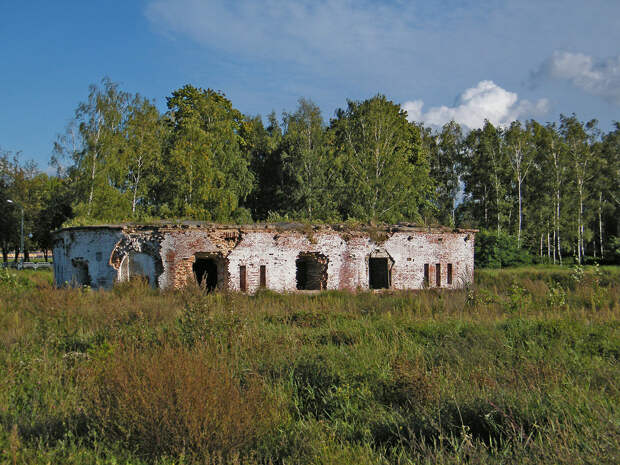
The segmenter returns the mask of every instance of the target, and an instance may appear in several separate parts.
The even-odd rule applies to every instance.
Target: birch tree
[[[123,214],[117,208],[121,194],[115,187],[117,180],[115,174],[124,142],[123,135],[130,95],[120,90],[118,85],[105,77],[99,85],[90,85],[87,100],[78,104],[73,120],[68,124],[66,132],[57,139],[54,145],[54,156],[52,161],[58,168],[58,173],[69,177],[72,181],[75,200],[75,209],[78,215],[88,218],[103,218],[112,219]],[[62,165],[68,161],[71,165],[65,170]]]
[[[73,153],[75,165],[79,171],[88,173],[88,196],[85,213],[87,217],[93,216],[93,205],[97,199],[98,208],[111,200],[106,195],[108,183],[106,168],[114,163],[114,158],[122,141],[122,130],[129,94],[120,90],[118,84],[114,83],[108,78],[104,78],[101,82],[101,87],[94,85],[90,85],[88,100],[79,104],[75,116],[84,145],[82,149]],[[95,199],[97,193],[99,198]]]
[[[604,223],[606,218],[611,227],[617,231],[620,231],[620,122],[615,122],[614,129],[605,135],[596,152],[595,173],[600,174],[594,178],[594,183],[597,199],[597,210],[598,230],[600,253],[601,258],[604,259],[606,255],[604,245],[607,239],[604,234],[606,228]]]
[[[173,214],[201,219],[222,221],[231,219],[252,189],[254,178],[249,168],[249,156],[242,151],[243,142],[240,135],[243,116],[222,93],[210,89],[206,90],[187,85],[175,91],[168,99],[168,115],[171,126],[171,137],[165,159],[166,188]]]
[[[124,170],[128,189],[131,195],[131,215],[135,217],[137,208],[140,203],[144,203],[145,197],[150,187],[157,182],[154,178],[161,163],[161,152],[164,139],[164,129],[160,119],[160,115],[157,109],[148,99],[135,95],[131,102],[125,132]]]
[[[463,134],[460,125],[453,120],[443,126],[440,132],[436,134],[434,147],[431,151],[431,176],[435,183],[435,194],[441,220],[454,226],[456,222],[455,216],[457,197],[460,187],[460,180],[459,175],[462,156],[463,144]]]
[[[596,126],[596,121],[592,120],[584,125],[573,115],[569,117],[562,115],[561,118],[560,131],[563,137],[568,156],[572,165],[571,173],[577,194],[577,243],[576,248],[578,263],[581,264],[585,255],[584,236],[585,231],[584,210],[585,201],[589,193],[588,188],[588,184],[592,177],[591,171],[593,160],[593,154],[590,143]]]
[[[344,154],[344,182],[343,203],[341,208],[344,216],[377,221],[394,222],[404,219],[419,220],[421,208],[427,204],[432,194],[432,186],[429,174],[428,154],[422,149],[420,129],[407,121],[405,111],[381,94],[362,102],[349,101],[346,109],[340,109],[331,124],[337,151]]]
[[[553,263],[559,262],[562,265],[562,244],[561,221],[563,210],[563,183],[566,182],[568,167],[566,157],[566,151],[555,124],[550,123],[545,126],[538,124],[535,125],[535,132],[536,144],[539,155],[540,176],[544,180],[541,184],[541,189],[549,189],[551,195],[552,207],[552,223],[553,227],[551,252]]]
[[[466,140],[466,146],[463,171],[464,170],[465,192],[474,203],[478,199],[483,199],[484,217],[484,223],[487,227],[491,227],[490,215],[495,216],[494,223],[498,235],[501,231],[505,220],[508,206],[506,198],[508,185],[508,177],[509,163],[507,159],[504,139],[502,129],[495,127],[487,120],[483,128],[471,132]]]
[[[516,185],[517,189],[518,215],[517,244],[521,248],[521,236],[522,230],[523,208],[522,204],[523,198],[522,188],[528,174],[534,163],[536,153],[532,139],[531,132],[531,123],[528,123],[528,127],[523,128],[520,122],[514,121],[505,133],[506,150]]]
[[[341,174],[334,152],[328,143],[328,135],[318,106],[306,99],[300,99],[298,109],[293,113],[284,113],[283,118],[284,135],[282,142],[282,159],[283,171],[286,178],[284,185],[289,202],[289,210],[298,212],[299,216],[310,219],[325,219],[334,218],[337,214],[337,192],[340,184]]]

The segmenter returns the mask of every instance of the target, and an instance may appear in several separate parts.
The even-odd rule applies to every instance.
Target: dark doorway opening
[[[380,257],[375,258],[371,257],[369,259],[369,285],[370,289],[389,289],[391,280],[388,258]]]
[[[212,258],[199,258],[197,257],[193,265],[193,269],[198,285],[205,288],[208,292],[212,292],[217,287],[218,281],[218,268],[216,259]]]
[[[317,253],[301,253],[296,260],[296,272],[297,290],[322,290],[326,288],[327,280],[327,269],[328,259],[324,255]]]

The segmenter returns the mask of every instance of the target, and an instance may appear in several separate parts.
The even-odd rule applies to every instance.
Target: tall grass
[[[618,463],[620,459],[620,394],[618,390],[620,342],[620,272],[617,268],[559,270],[555,268],[476,271],[476,285],[462,291],[442,292],[432,290],[378,294],[329,292],[313,295],[280,295],[265,290],[253,296],[230,293],[202,294],[198,289],[159,293],[140,283],[125,284],[110,291],[54,290],[45,274],[19,275],[16,284],[0,285],[0,455],[6,463],[401,463]]]
[[[229,456],[231,452],[246,450],[255,443],[257,437],[268,433],[274,426],[278,418],[277,404],[268,396],[260,378],[247,374],[242,381],[234,377],[225,361],[207,347],[189,349],[166,344],[154,350],[137,350],[133,348],[121,348],[102,361],[94,370],[90,367],[85,368],[87,412],[107,436],[130,443],[143,454],[154,456],[166,453],[204,458],[205,453],[219,453]]]

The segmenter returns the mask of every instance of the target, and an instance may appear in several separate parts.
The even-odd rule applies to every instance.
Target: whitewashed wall
[[[429,286],[435,287],[435,267],[438,262],[441,266],[441,288],[459,288],[473,281],[474,255],[474,232],[442,232],[400,231],[393,233],[383,242],[376,243],[364,232],[344,233],[327,229],[307,234],[297,230],[252,229],[182,228],[169,227],[156,230],[122,228],[124,227],[78,228],[62,230],[57,233],[54,249],[54,268],[56,285],[81,284],[79,263],[87,263],[91,287],[111,287],[116,281],[128,279],[132,275],[148,276],[150,284],[163,288],[178,288],[194,281],[192,266],[197,253],[219,253],[228,267],[220,273],[221,288],[240,290],[240,266],[245,266],[247,291],[254,292],[259,288],[259,266],[266,266],[266,287],[279,292],[296,290],[296,260],[301,252],[320,253],[328,258],[327,275],[327,289],[369,289],[368,257],[372,253],[387,254],[393,261],[390,287],[397,289],[415,289],[424,287],[424,263],[429,265]],[[447,283],[448,264],[452,264],[452,284]]]
[[[112,286],[117,278],[118,271],[110,263],[110,258],[115,246],[123,235],[121,228],[92,228],[66,229],[56,233],[53,252],[55,282],[56,286],[71,285],[82,285],[87,283],[81,282],[81,273],[79,267],[75,267],[75,263],[85,263],[90,277],[90,286],[94,288],[103,287],[107,288]]]

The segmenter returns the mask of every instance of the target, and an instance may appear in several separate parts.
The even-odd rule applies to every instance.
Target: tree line
[[[406,221],[429,225],[441,224],[482,229],[481,242],[497,247],[510,243],[520,253],[535,260],[561,264],[569,260],[613,260],[620,251],[620,156],[620,122],[607,134],[599,130],[596,121],[581,122],[575,115],[561,116],[559,122],[543,124],[532,120],[498,128],[487,121],[483,128],[467,132],[454,121],[436,130],[408,120],[404,109],[380,94],[363,101],[350,101],[326,122],[319,107],[310,100],[300,98],[296,111],[266,117],[243,115],[222,92],[185,85],[167,97],[167,111],[161,114],[152,101],[140,95],[128,93],[107,78],[90,87],[88,98],[77,106],[73,119],[54,144],[52,162],[58,174],[50,177],[12,153],[0,153],[0,244],[5,260],[8,251],[18,246],[20,208],[5,201],[10,198],[25,207],[27,247],[50,248],[50,231],[68,222],[75,224],[182,218],[220,222],[284,221],[393,223]]]

